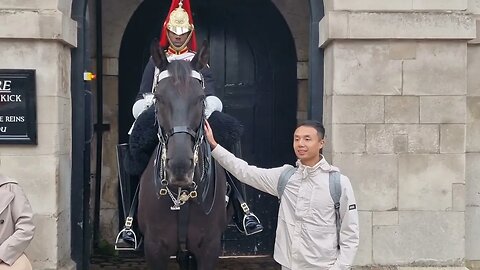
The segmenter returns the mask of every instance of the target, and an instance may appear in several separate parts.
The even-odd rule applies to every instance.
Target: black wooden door
[[[273,5],[265,0],[262,4],[257,1],[228,2],[209,1],[207,5],[199,7],[197,15],[199,30],[199,40],[208,39],[211,51],[210,62],[216,81],[216,95],[223,101],[224,111],[240,120],[245,128],[242,140],[242,157],[251,164],[263,167],[278,166],[293,160],[291,145],[291,137],[295,123],[296,101],[296,61],[290,33]],[[261,220],[266,229],[258,235],[245,237],[238,232],[232,223],[226,232],[223,241],[225,255],[242,255],[271,254],[273,250],[278,209],[278,200],[274,197],[246,186],[247,201],[254,212]]]
[[[293,162],[292,135],[296,122],[296,59],[294,46],[291,34],[283,18],[270,1],[250,0],[239,1],[231,0],[207,0],[203,1],[191,1],[193,11],[198,43],[205,39],[209,40],[210,50],[210,63],[216,83],[216,95],[222,100],[224,107],[223,111],[239,119],[245,127],[242,139],[242,155],[245,160],[260,167],[273,167]],[[249,187],[245,187],[247,194],[247,202],[254,212],[261,220],[265,228],[264,232],[249,237],[239,234],[232,222],[223,237],[223,255],[249,255],[272,254],[277,220],[278,200],[274,197]],[[145,44],[143,52],[137,52],[138,57],[145,59],[145,51],[149,44]],[[149,32],[158,35],[161,24],[156,24],[156,29]],[[144,14],[138,16],[138,20],[150,17]],[[137,21],[137,25],[147,25]],[[150,5],[154,2],[144,1]],[[152,6],[144,11],[152,10]],[[128,57],[134,58],[130,52]]]

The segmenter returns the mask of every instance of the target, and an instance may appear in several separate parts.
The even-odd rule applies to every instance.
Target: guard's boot
[[[233,198],[232,199],[235,212],[234,217],[235,224],[238,230],[246,235],[252,235],[263,231],[263,226],[257,216],[251,211],[246,203],[246,193],[244,188],[238,188],[245,185],[241,183],[229,173],[227,173],[227,181],[231,186]],[[241,143],[238,139],[231,147],[232,152],[238,157],[242,157],[241,150]]]
[[[247,235],[252,235],[260,232],[263,231],[263,226],[260,222],[256,215],[255,215],[251,212],[248,214],[244,215],[243,222],[244,233]]]
[[[117,236],[115,247],[116,250],[124,250],[133,251],[137,249],[136,239],[135,234],[129,231],[122,230]]]
[[[244,203],[240,204],[238,201],[233,203],[235,212],[234,217],[234,221],[237,228],[240,232],[246,235],[252,235],[263,231],[263,226],[258,218],[254,213],[250,211],[249,207]]]
[[[142,239],[143,238],[138,238],[137,235],[132,228],[131,223],[132,225],[133,218],[129,217],[128,217],[124,227],[117,235],[115,243],[115,250],[134,251],[138,249],[141,243]]]

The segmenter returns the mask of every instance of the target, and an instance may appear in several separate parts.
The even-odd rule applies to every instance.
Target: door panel
[[[268,41],[275,39],[268,35],[278,35],[281,40],[283,35],[290,35],[288,31],[282,32],[278,22],[266,12],[265,17],[276,26],[268,30],[268,23],[262,20],[262,16],[251,16],[251,9],[247,15],[241,12],[249,9],[233,7],[227,4],[223,6],[215,1],[214,9],[211,5],[200,10],[197,14],[203,24],[198,26],[203,30],[199,36],[208,37],[211,50],[210,57],[210,62],[216,83],[216,95],[222,100],[224,107],[223,111],[237,118],[244,126],[244,133],[242,137],[242,158],[251,164],[261,167],[268,167],[281,165],[292,160],[279,159],[273,155],[276,147],[291,154],[291,143],[286,147],[279,147],[275,145],[278,140],[291,140],[291,136],[295,122],[296,100],[296,67],[293,47],[284,46],[280,48],[272,49]],[[254,236],[245,236],[240,234],[232,223],[224,234],[223,243],[223,255],[247,255],[272,254],[274,242],[278,208],[278,201],[275,197],[248,187],[243,187],[247,193],[247,202],[254,212],[260,219],[265,227],[265,231]],[[276,49],[287,55],[293,53],[292,61],[286,61],[280,64],[287,65],[291,73],[281,78],[275,77],[281,59],[270,59]],[[281,106],[291,106],[286,109],[288,113],[276,118],[275,101]],[[278,124],[291,127],[288,133],[273,135]],[[284,40],[281,44],[290,44]],[[275,85],[281,86],[276,90]]]

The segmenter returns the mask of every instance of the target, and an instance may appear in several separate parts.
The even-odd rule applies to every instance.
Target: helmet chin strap
[[[169,46],[173,49],[178,52],[182,50],[186,47],[190,40],[192,36],[193,32],[194,31],[190,31],[188,36],[184,43],[180,46],[176,47],[170,38],[170,37],[167,33],[168,43],[169,41]]]

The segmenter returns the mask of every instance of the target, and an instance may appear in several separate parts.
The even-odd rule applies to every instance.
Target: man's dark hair
[[[305,120],[297,125],[297,128],[303,126],[311,127],[315,129],[316,129],[317,132],[320,139],[323,139],[325,134],[325,129],[322,123],[318,121],[314,120]]]

